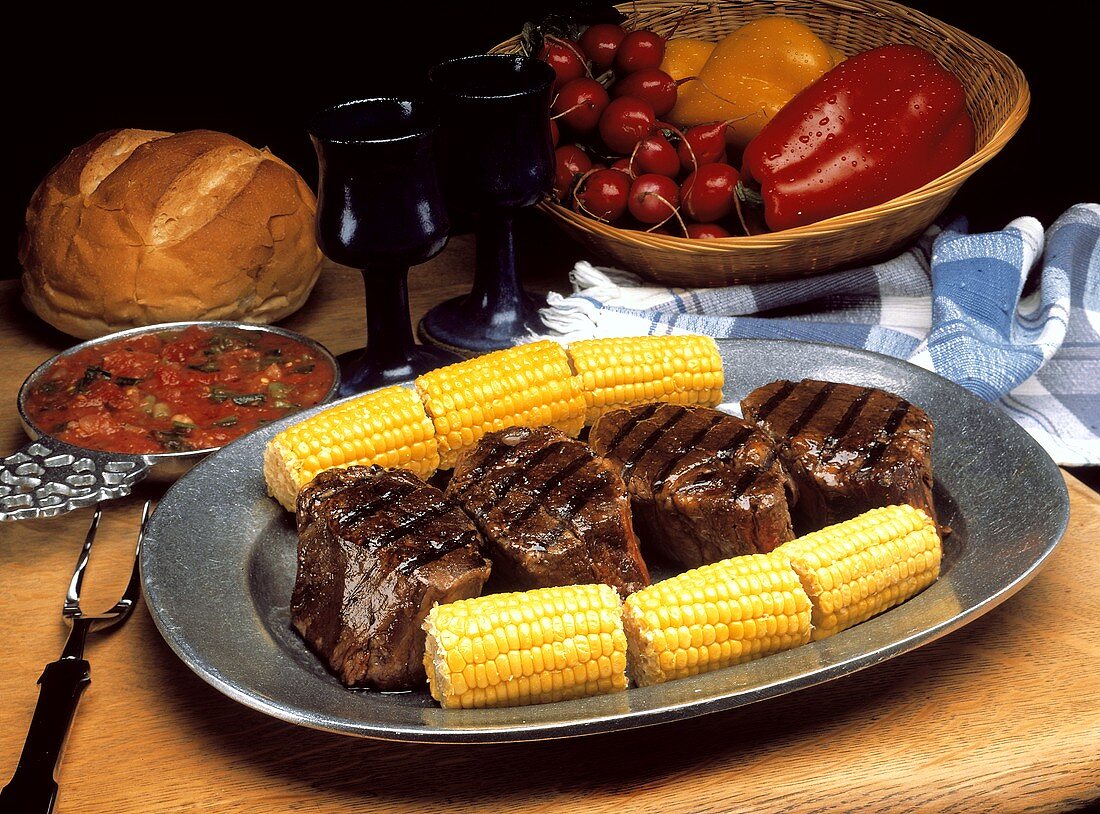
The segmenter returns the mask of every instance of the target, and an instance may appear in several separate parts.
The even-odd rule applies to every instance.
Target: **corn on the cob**
[[[722,402],[723,376],[722,359],[713,338],[694,335],[668,335],[585,340],[571,343],[568,350],[575,371],[581,379],[586,403],[585,423],[591,425],[603,412],[636,404],[663,401],[676,404],[714,406]]]
[[[441,469],[452,469],[460,452],[476,444],[484,433],[512,426],[552,426],[574,436],[579,433],[584,421],[584,400],[578,379],[572,375],[565,351],[558,343],[546,340],[494,352],[429,372],[416,379],[416,388],[434,425],[439,447]]]
[[[738,556],[685,572],[630,595],[625,601],[623,613],[631,675],[636,684],[644,686],[715,670],[805,644],[810,640],[810,602],[787,558],[774,553]]]
[[[427,635],[424,663],[432,696],[446,708],[501,707],[550,702],[619,691],[626,689],[626,641],[622,625],[622,604],[615,590],[603,584],[545,588],[516,593],[494,594],[433,607],[423,625]]]
[[[788,556],[812,602],[813,640],[820,640],[859,623],[913,596],[938,578],[942,554],[941,541],[934,521],[923,511],[908,505],[895,505],[871,510],[851,520],[834,525],[783,544],[776,550]]]
[[[424,478],[429,477],[438,467],[439,459],[433,425],[416,394],[408,388],[393,386],[362,395],[297,423],[282,431],[269,441],[264,454],[264,471],[269,493],[290,511],[294,511],[297,494],[320,471],[335,467],[376,464],[386,467],[407,469]]]

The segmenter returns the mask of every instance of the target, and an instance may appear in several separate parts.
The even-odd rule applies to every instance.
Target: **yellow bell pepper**
[[[698,77],[704,65],[717,45],[709,41],[690,38],[672,38],[666,42],[664,55],[660,68],[673,79],[678,81],[690,77]]]
[[[676,104],[667,118],[674,124],[688,126],[717,121],[728,121],[727,142],[744,148],[776,112],[800,91],[834,66],[834,53],[841,56],[802,23],[787,17],[769,16],[748,23],[727,35],[715,48],[698,73],[698,79],[680,85]]]

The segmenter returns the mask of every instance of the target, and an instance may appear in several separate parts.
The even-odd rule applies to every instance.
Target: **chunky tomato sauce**
[[[327,361],[301,342],[268,332],[194,326],[183,330],[145,334],[98,345],[59,360],[34,384],[25,401],[26,413],[40,429],[68,443],[99,450],[143,454],[215,448],[290,412],[321,402],[333,383],[333,374]]]

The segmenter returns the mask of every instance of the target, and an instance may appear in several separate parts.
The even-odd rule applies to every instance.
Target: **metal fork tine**
[[[144,505],[138,537],[136,554],[140,554],[142,544],[147,528],[148,522],[151,512],[152,504],[152,500],[147,500]]]
[[[135,557],[130,579],[122,597],[108,613],[118,613],[123,614],[128,613],[132,609],[140,594],[140,571],[139,567],[141,548],[151,512],[152,500],[147,500],[144,504],[135,552]]]
[[[89,561],[91,548],[95,539],[102,512],[101,506],[97,505],[94,512],[84,543],[78,557],[75,569],[67,590],[63,610],[63,614],[67,616],[80,615],[79,601],[80,593],[86,567]]]

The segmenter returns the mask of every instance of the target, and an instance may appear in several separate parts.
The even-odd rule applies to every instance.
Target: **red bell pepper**
[[[916,46],[892,45],[876,48],[847,59],[800,92],[770,120],[744,151],[742,175],[759,183],[765,206],[765,220],[772,231],[792,228],[879,204],[918,188],[960,164],[975,151],[974,125],[966,109],[964,87],[954,75],[940,66],[930,53]]]

